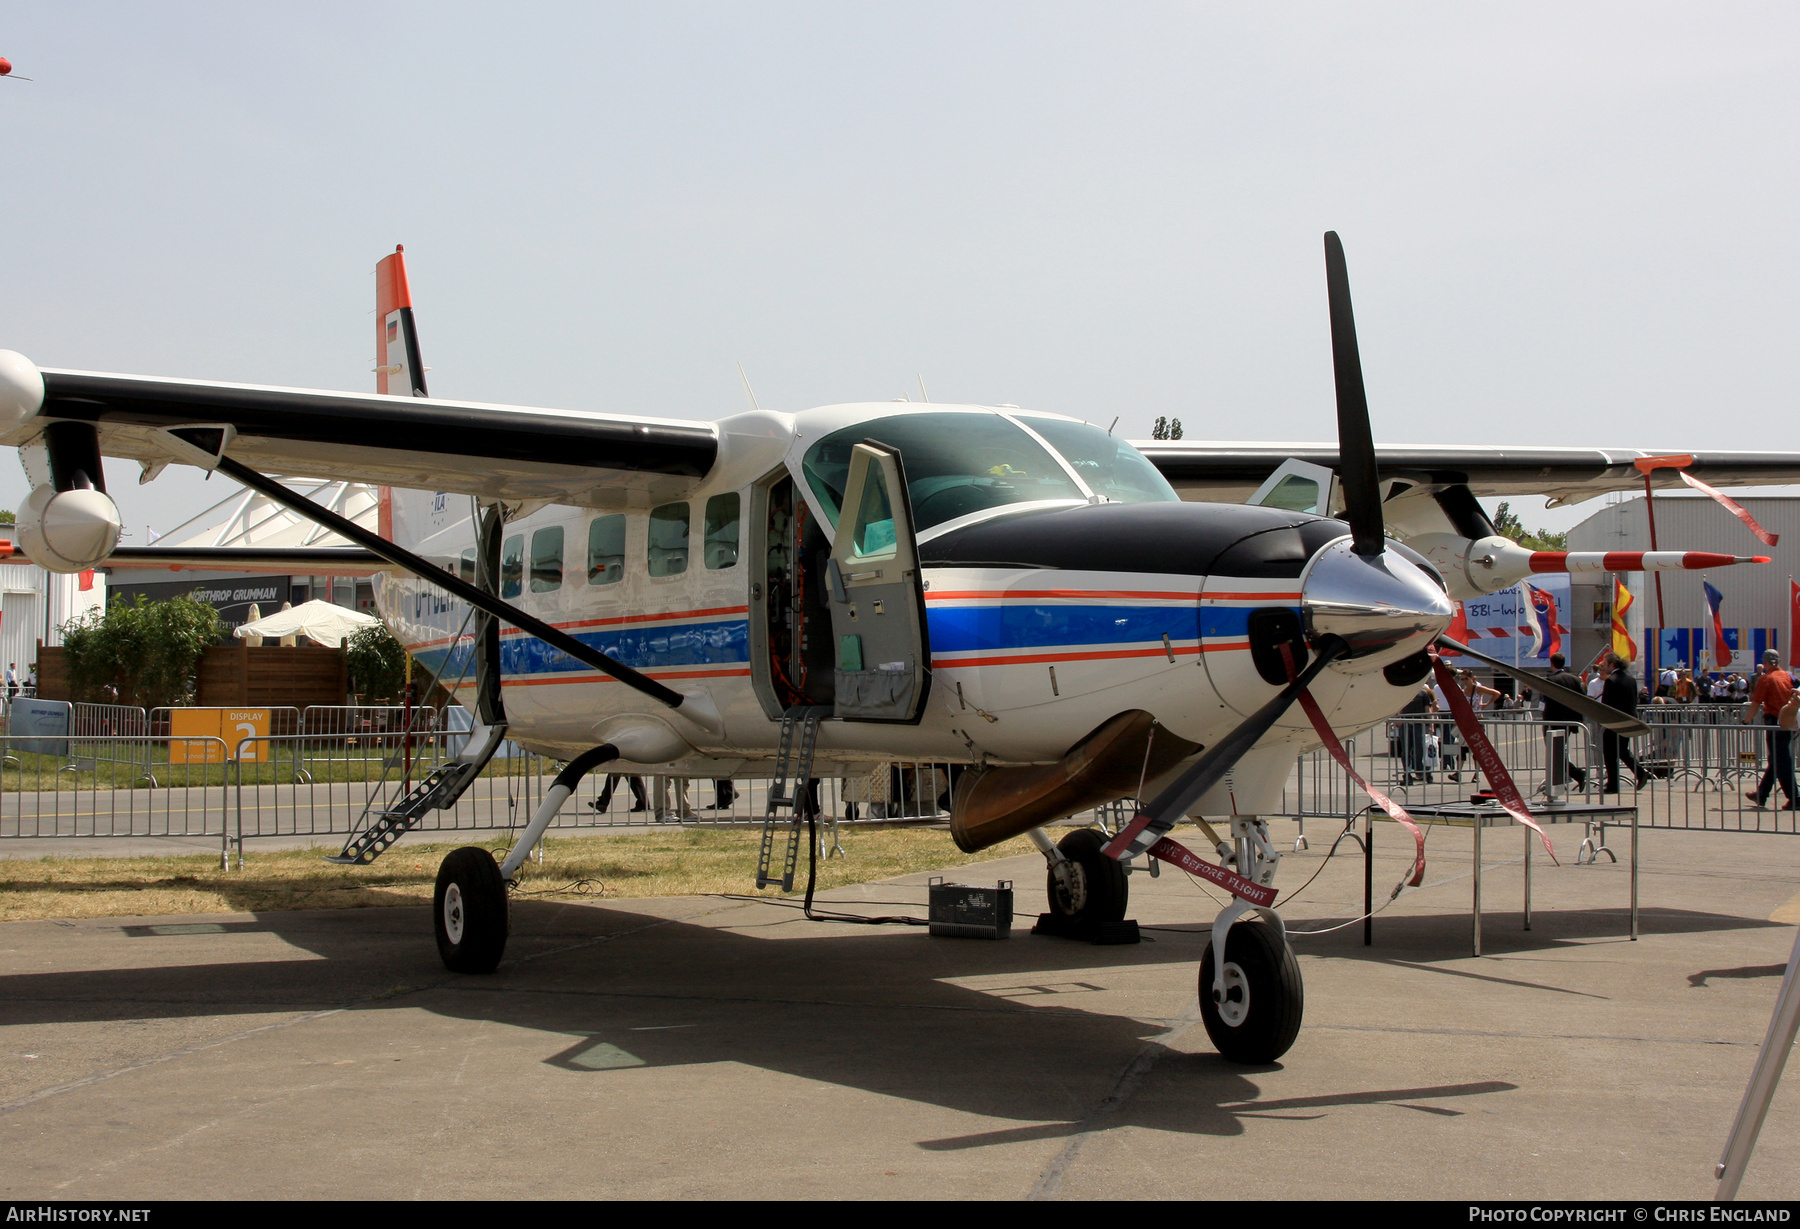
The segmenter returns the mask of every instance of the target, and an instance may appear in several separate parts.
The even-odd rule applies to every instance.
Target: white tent
[[[379,620],[373,616],[350,610],[322,600],[315,599],[240,626],[233,633],[239,638],[269,637],[278,638],[293,635],[304,635],[328,647],[339,647],[346,637],[363,628],[376,624]]]

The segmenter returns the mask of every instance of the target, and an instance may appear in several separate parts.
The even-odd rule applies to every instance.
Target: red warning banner
[[[1203,859],[1173,839],[1165,835],[1146,851],[1152,856],[1176,866],[1195,876],[1206,879],[1254,905],[1264,908],[1272,905],[1278,894],[1274,889],[1256,884],[1231,871]]]

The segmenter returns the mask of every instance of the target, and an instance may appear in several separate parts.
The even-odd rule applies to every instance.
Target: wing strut
[[[268,477],[228,457],[220,456],[215,467],[235,480],[357,544],[381,558],[458,597],[485,612],[520,629],[578,661],[609,676],[672,709],[680,708],[687,697],[464,580],[295,492]]]

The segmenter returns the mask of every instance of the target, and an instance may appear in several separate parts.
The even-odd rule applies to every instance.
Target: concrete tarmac
[[[1099,947],[1017,932],[1006,942],[930,938],[922,929],[810,923],[789,907],[716,898],[517,902],[507,963],[488,978],[445,973],[423,908],[0,924],[0,1187],[7,1198],[272,1198],[1703,1198],[1763,1036],[1800,915],[1800,841],[1788,836],[1646,832],[1641,941],[1625,938],[1626,866],[1571,866],[1577,833],[1554,829],[1564,867],[1537,861],[1535,927],[1521,930],[1517,831],[1488,834],[1486,956],[1469,957],[1468,832],[1436,828],[1425,882],[1375,919],[1375,946],[1362,947],[1360,925],[1294,940],[1306,983],[1306,1026],[1282,1062],[1250,1069],[1220,1060],[1197,1017],[1195,975],[1215,902],[1175,871],[1133,875],[1133,915],[1153,929],[1139,946]],[[1800,1070],[1789,1070],[1742,1189],[1744,1198],[1800,1198]],[[1362,858],[1348,846],[1284,912],[1293,930],[1320,929],[1360,912]],[[837,908],[922,915],[924,875],[830,893]],[[960,882],[1017,881],[1022,923],[1041,907],[1042,861],[1024,857],[959,869]],[[1403,834],[1378,826],[1377,897],[1404,872]],[[1285,859],[1278,883],[1299,886],[1324,858],[1315,823],[1313,850]]]

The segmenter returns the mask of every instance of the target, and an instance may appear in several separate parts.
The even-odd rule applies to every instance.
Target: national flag
[[[1625,661],[1634,662],[1637,658],[1637,649],[1628,629],[1625,616],[1635,599],[1615,575],[1611,624],[1611,651]]]
[[[1722,593],[1703,578],[1703,587],[1707,604],[1712,616],[1715,664],[1721,670],[1727,668],[1731,661],[1731,651],[1727,644],[1721,609],[1723,598]]]
[[[1553,593],[1536,586],[1526,585],[1537,646],[1534,650],[1533,656],[1543,655],[1546,641],[1548,653],[1553,654],[1561,651],[1561,643],[1557,604]]]
[[[1794,664],[1793,660],[1794,646],[1799,642],[1795,638],[1800,632],[1800,582],[1795,582],[1790,576],[1790,632],[1785,648],[1788,655],[1790,664]]]

